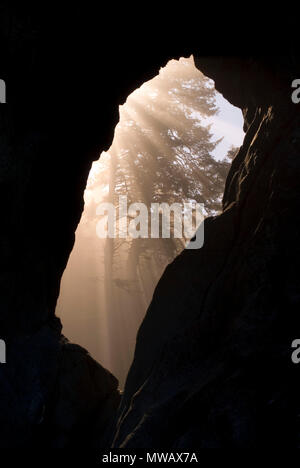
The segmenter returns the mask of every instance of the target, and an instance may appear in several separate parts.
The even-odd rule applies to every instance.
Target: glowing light
[[[115,130],[115,138],[109,151],[101,154],[100,159],[92,164],[84,194],[85,208],[76,233],[76,242],[63,278],[57,312],[62,317],[66,336],[88,349],[94,357],[118,377],[122,388],[133,356],[136,334],[153,294],[154,287],[166,265],[177,254],[173,246],[162,247],[160,238],[151,248],[137,247],[129,236],[119,239],[98,239],[96,231],[96,206],[103,201],[118,199],[120,194],[134,194],[135,199],[129,202],[138,202],[146,199],[166,197],[166,202],[171,203],[183,195],[182,178],[172,188],[164,187],[160,176],[171,169],[171,174],[192,174],[187,183],[192,183],[193,176],[202,187],[208,182],[208,178],[218,184],[217,175],[210,169],[207,177],[205,163],[199,158],[198,165],[192,165],[201,153],[200,146],[189,145],[188,128],[206,125],[211,127],[211,132],[216,140],[225,135],[223,140],[211,154],[217,159],[224,157],[231,145],[239,146],[243,138],[241,111],[230,105],[218,93],[216,103],[220,110],[218,117],[211,114],[205,105],[201,106],[202,96],[212,91],[215,84],[194,67],[193,57],[170,61],[167,66],[160,70],[159,75],[133,92],[119,109],[120,121]],[[182,242],[175,247],[180,251],[184,246]],[[197,198],[198,193],[192,193],[191,198]],[[180,80],[177,74],[180,70]],[[197,104],[195,112],[195,99]]]

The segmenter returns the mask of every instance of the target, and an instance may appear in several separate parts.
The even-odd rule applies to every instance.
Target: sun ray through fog
[[[241,113],[217,94],[211,81],[195,68],[193,58],[170,61],[155,78],[132,93],[120,108],[120,119],[111,148],[93,163],[84,195],[85,207],[76,234],[76,242],[63,278],[57,310],[63,321],[65,334],[88,349],[92,355],[119,378],[122,388],[134,353],[136,333],[151,300],[155,286],[165,267],[183,249],[185,238],[174,238],[175,218],[170,218],[172,235],[170,239],[159,237],[151,237],[150,221],[154,203],[162,203],[205,202],[205,215],[216,215],[221,208],[221,200],[226,175],[235,151],[231,145],[237,146],[243,138]],[[100,216],[97,210],[102,203],[112,203],[118,215],[120,195],[126,195],[128,203],[142,202],[147,209],[148,221],[148,237],[132,238],[127,231],[128,224],[134,220],[134,214],[125,214],[122,219],[116,218],[117,238],[98,238],[97,233],[98,222],[103,222],[107,229],[108,213]],[[225,130],[229,132],[224,140],[220,140]]]

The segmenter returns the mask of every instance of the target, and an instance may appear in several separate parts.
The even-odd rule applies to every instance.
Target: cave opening
[[[56,312],[63,322],[63,332],[67,338],[85,347],[95,359],[117,376],[122,389],[134,354],[136,334],[151,300],[154,289],[165,268],[184,248],[184,236],[175,237],[173,221],[170,238],[143,236],[135,238],[127,234],[114,237],[99,238],[97,227],[100,218],[105,225],[108,220],[108,216],[99,217],[99,203],[110,203],[117,207],[120,203],[120,196],[126,196],[128,204],[142,203],[151,210],[151,203],[198,203],[202,205],[204,216],[216,216],[221,209],[225,181],[231,162],[243,140],[243,119],[241,110],[231,105],[216,91],[213,81],[205,76],[197,69],[192,57],[169,61],[155,78],[145,83],[131,94],[120,108],[120,117],[111,147],[92,166],[84,195],[85,207],[76,232],[76,241],[63,277]],[[117,228],[119,233],[124,218],[120,216]],[[130,220],[127,212],[126,227]]]

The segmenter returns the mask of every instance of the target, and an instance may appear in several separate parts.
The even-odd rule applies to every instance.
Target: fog
[[[63,322],[63,333],[71,340],[85,347],[94,358],[116,375],[122,389],[133,357],[136,334],[150,302],[155,287],[164,269],[182,250],[186,239],[182,238],[133,238],[128,235],[121,238],[98,238],[96,230],[101,216],[97,215],[97,208],[101,202],[109,202],[118,207],[119,195],[127,195],[128,203],[142,202],[150,209],[151,203],[176,203],[191,202],[204,203],[204,216],[216,215],[221,208],[221,199],[230,163],[242,141],[244,135],[242,129],[243,121],[241,111],[228,103],[214,88],[214,83],[195,68],[193,58],[172,60],[160,71],[159,75],[131,94],[124,105],[120,107],[120,120],[115,132],[113,143],[109,151],[100,155],[100,159],[93,164],[84,196],[85,206],[76,234],[76,241],[61,283],[61,289],[56,312]],[[117,230],[120,235],[121,223],[117,223]],[[102,216],[102,221],[108,219]]]

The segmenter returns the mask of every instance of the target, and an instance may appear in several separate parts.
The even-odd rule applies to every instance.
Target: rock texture
[[[103,447],[107,442],[106,434],[111,423],[111,417],[116,411],[120,402],[120,395],[118,391],[118,381],[112,374],[91,358],[87,351],[78,345],[70,343],[63,336],[60,340],[60,351],[58,359],[58,366],[52,391],[44,410],[43,418],[40,422],[40,443],[45,446],[56,448],[70,448],[77,445],[81,448],[99,448],[99,439]]]
[[[72,447],[81,442],[85,446],[162,447],[247,447],[267,445],[278,441],[283,446],[298,446],[298,368],[290,363],[290,342],[297,337],[299,294],[299,232],[296,221],[299,204],[299,110],[290,101],[290,81],[298,76],[299,57],[290,53],[283,57],[277,47],[285,42],[268,16],[251,19],[251,33],[245,34],[245,21],[234,26],[234,37],[229,41],[230,25],[216,19],[210,27],[218,28],[221,39],[214,50],[205,44],[203,25],[200,33],[198,15],[176,11],[177,16],[159,22],[156,10],[150,24],[134,19],[133,26],[119,11],[120,23],[101,7],[48,5],[15,7],[4,0],[0,6],[0,76],[7,84],[7,104],[0,106],[0,194],[2,220],[0,238],[0,338],[7,342],[7,364],[0,366],[0,446],[5,447]],[[233,162],[224,197],[224,213],[207,221],[205,247],[199,251],[186,251],[169,266],[158,285],[144,322],[139,332],[135,357],[128,379],[121,407],[116,418],[120,396],[115,378],[98,364],[81,348],[68,342],[61,334],[61,324],[54,314],[61,276],[74,242],[74,235],[83,207],[83,193],[91,163],[110,145],[118,118],[118,107],[132,91],[158,73],[158,69],[170,59],[191,54],[204,57],[197,60],[198,67],[216,82],[217,89],[232,103],[243,108],[248,132],[243,146]],[[207,58],[208,53],[236,53],[240,45],[248,55],[244,60]],[[259,35],[259,51],[262,56],[250,55],[256,31],[264,31],[264,42]],[[266,56],[274,47],[279,57]],[[110,25],[110,34],[101,26]],[[293,44],[289,37],[285,44]]]

